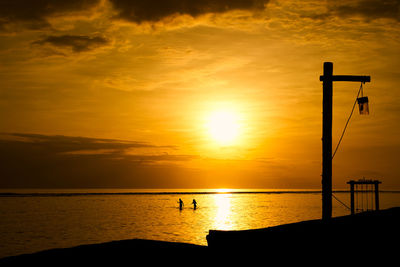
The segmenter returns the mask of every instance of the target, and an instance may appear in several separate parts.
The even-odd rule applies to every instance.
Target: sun
[[[208,130],[208,132],[212,139],[220,145],[230,145],[234,144],[237,140],[240,130],[239,116],[235,112],[227,110],[217,110],[219,111],[214,111],[210,113],[206,126]]]

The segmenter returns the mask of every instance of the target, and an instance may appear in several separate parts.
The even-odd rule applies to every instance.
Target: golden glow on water
[[[219,189],[215,189],[215,192],[222,193],[226,193],[234,191],[233,189],[221,188]]]
[[[146,189],[140,194],[128,194],[124,193],[112,195],[102,194],[75,194],[71,192],[64,195],[58,191],[45,197],[27,194],[22,197],[13,196],[9,197],[5,195],[0,200],[0,213],[4,215],[0,221],[0,229],[6,229],[2,233],[2,240],[5,246],[0,246],[0,257],[29,253],[59,247],[70,247],[83,244],[107,242],[117,240],[138,238],[207,245],[206,236],[210,230],[237,230],[254,229],[300,221],[321,218],[321,193],[311,191],[307,193],[270,191],[263,193],[251,193],[245,192],[231,193],[231,189],[218,189],[196,194],[192,189],[180,194],[173,190],[169,192],[150,193]],[[380,200],[381,209],[399,206],[400,197],[398,193],[381,193]],[[348,210],[338,203],[333,202],[333,216],[339,216],[349,214]],[[348,204],[350,195],[346,192],[334,194]],[[184,201],[184,207],[181,211],[177,202],[180,198]],[[192,202],[194,198],[197,203],[197,209],[193,209]]]
[[[213,222],[213,229],[217,229],[224,230],[232,229],[232,221],[235,221],[235,218],[232,218],[233,214],[232,215],[231,205],[232,207],[231,199],[232,195],[230,194],[217,194],[219,195],[215,195],[214,200],[216,208],[215,216]]]

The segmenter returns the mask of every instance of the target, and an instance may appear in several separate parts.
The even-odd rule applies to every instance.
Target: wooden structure
[[[332,109],[333,87],[333,82],[336,81],[363,82],[361,83],[370,82],[370,76],[362,76],[340,75],[333,75],[333,62],[324,62],[323,69],[323,76],[320,76],[320,79],[323,83],[323,114],[322,153],[323,151],[322,161],[323,165],[322,170],[322,219],[326,220],[332,218]]]
[[[379,210],[379,185],[381,182],[377,180],[371,180],[361,179],[357,181],[352,180],[346,183],[350,185],[350,190],[351,214],[354,215],[358,211],[364,211],[364,206],[366,207],[365,211],[374,210],[374,203],[375,205],[375,210]],[[359,199],[359,195],[361,195],[361,199]],[[361,209],[360,207],[361,204]]]

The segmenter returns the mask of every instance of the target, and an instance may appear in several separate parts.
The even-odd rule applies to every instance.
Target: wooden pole
[[[375,183],[375,209],[378,210],[379,210],[379,183],[380,183],[379,181],[375,181],[374,185]]]
[[[322,219],[325,220],[332,218],[332,101],[333,93],[332,86],[333,64],[332,62],[325,62],[323,68],[323,113],[322,153],[322,211]]]
[[[324,62],[323,69],[323,76],[320,76],[320,79],[323,83],[323,113],[322,154],[322,219],[325,220],[329,220],[332,216],[332,113],[333,81],[367,82],[370,82],[370,76],[335,75],[333,75],[333,62]]]
[[[354,182],[349,182],[350,184],[350,189],[351,193],[350,197],[351,203],[351,215],[354,215],[355,213],[355,208],[354,193]]]

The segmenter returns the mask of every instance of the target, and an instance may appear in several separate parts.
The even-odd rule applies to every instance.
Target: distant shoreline
[[[126,192],[99,192],[90,192],[82,190],[81,192],[62,192],[62,190],[56,190],[60,192],[16,192],[13,190],[4,190],[4,192],[0,192],[0,197],[64,197],[87,196],[97,196],[130,195],[198,195],[221,194],[318,194],[322,192],[321,190],[282,190],[260,191],[222,191],[224,192],[216,191],[152,191],[142,192],[138,191]],[[380,190],[379,193],[400,193],[400,190]],[[333,190],[333,193],[349,193],[349,190]]]

